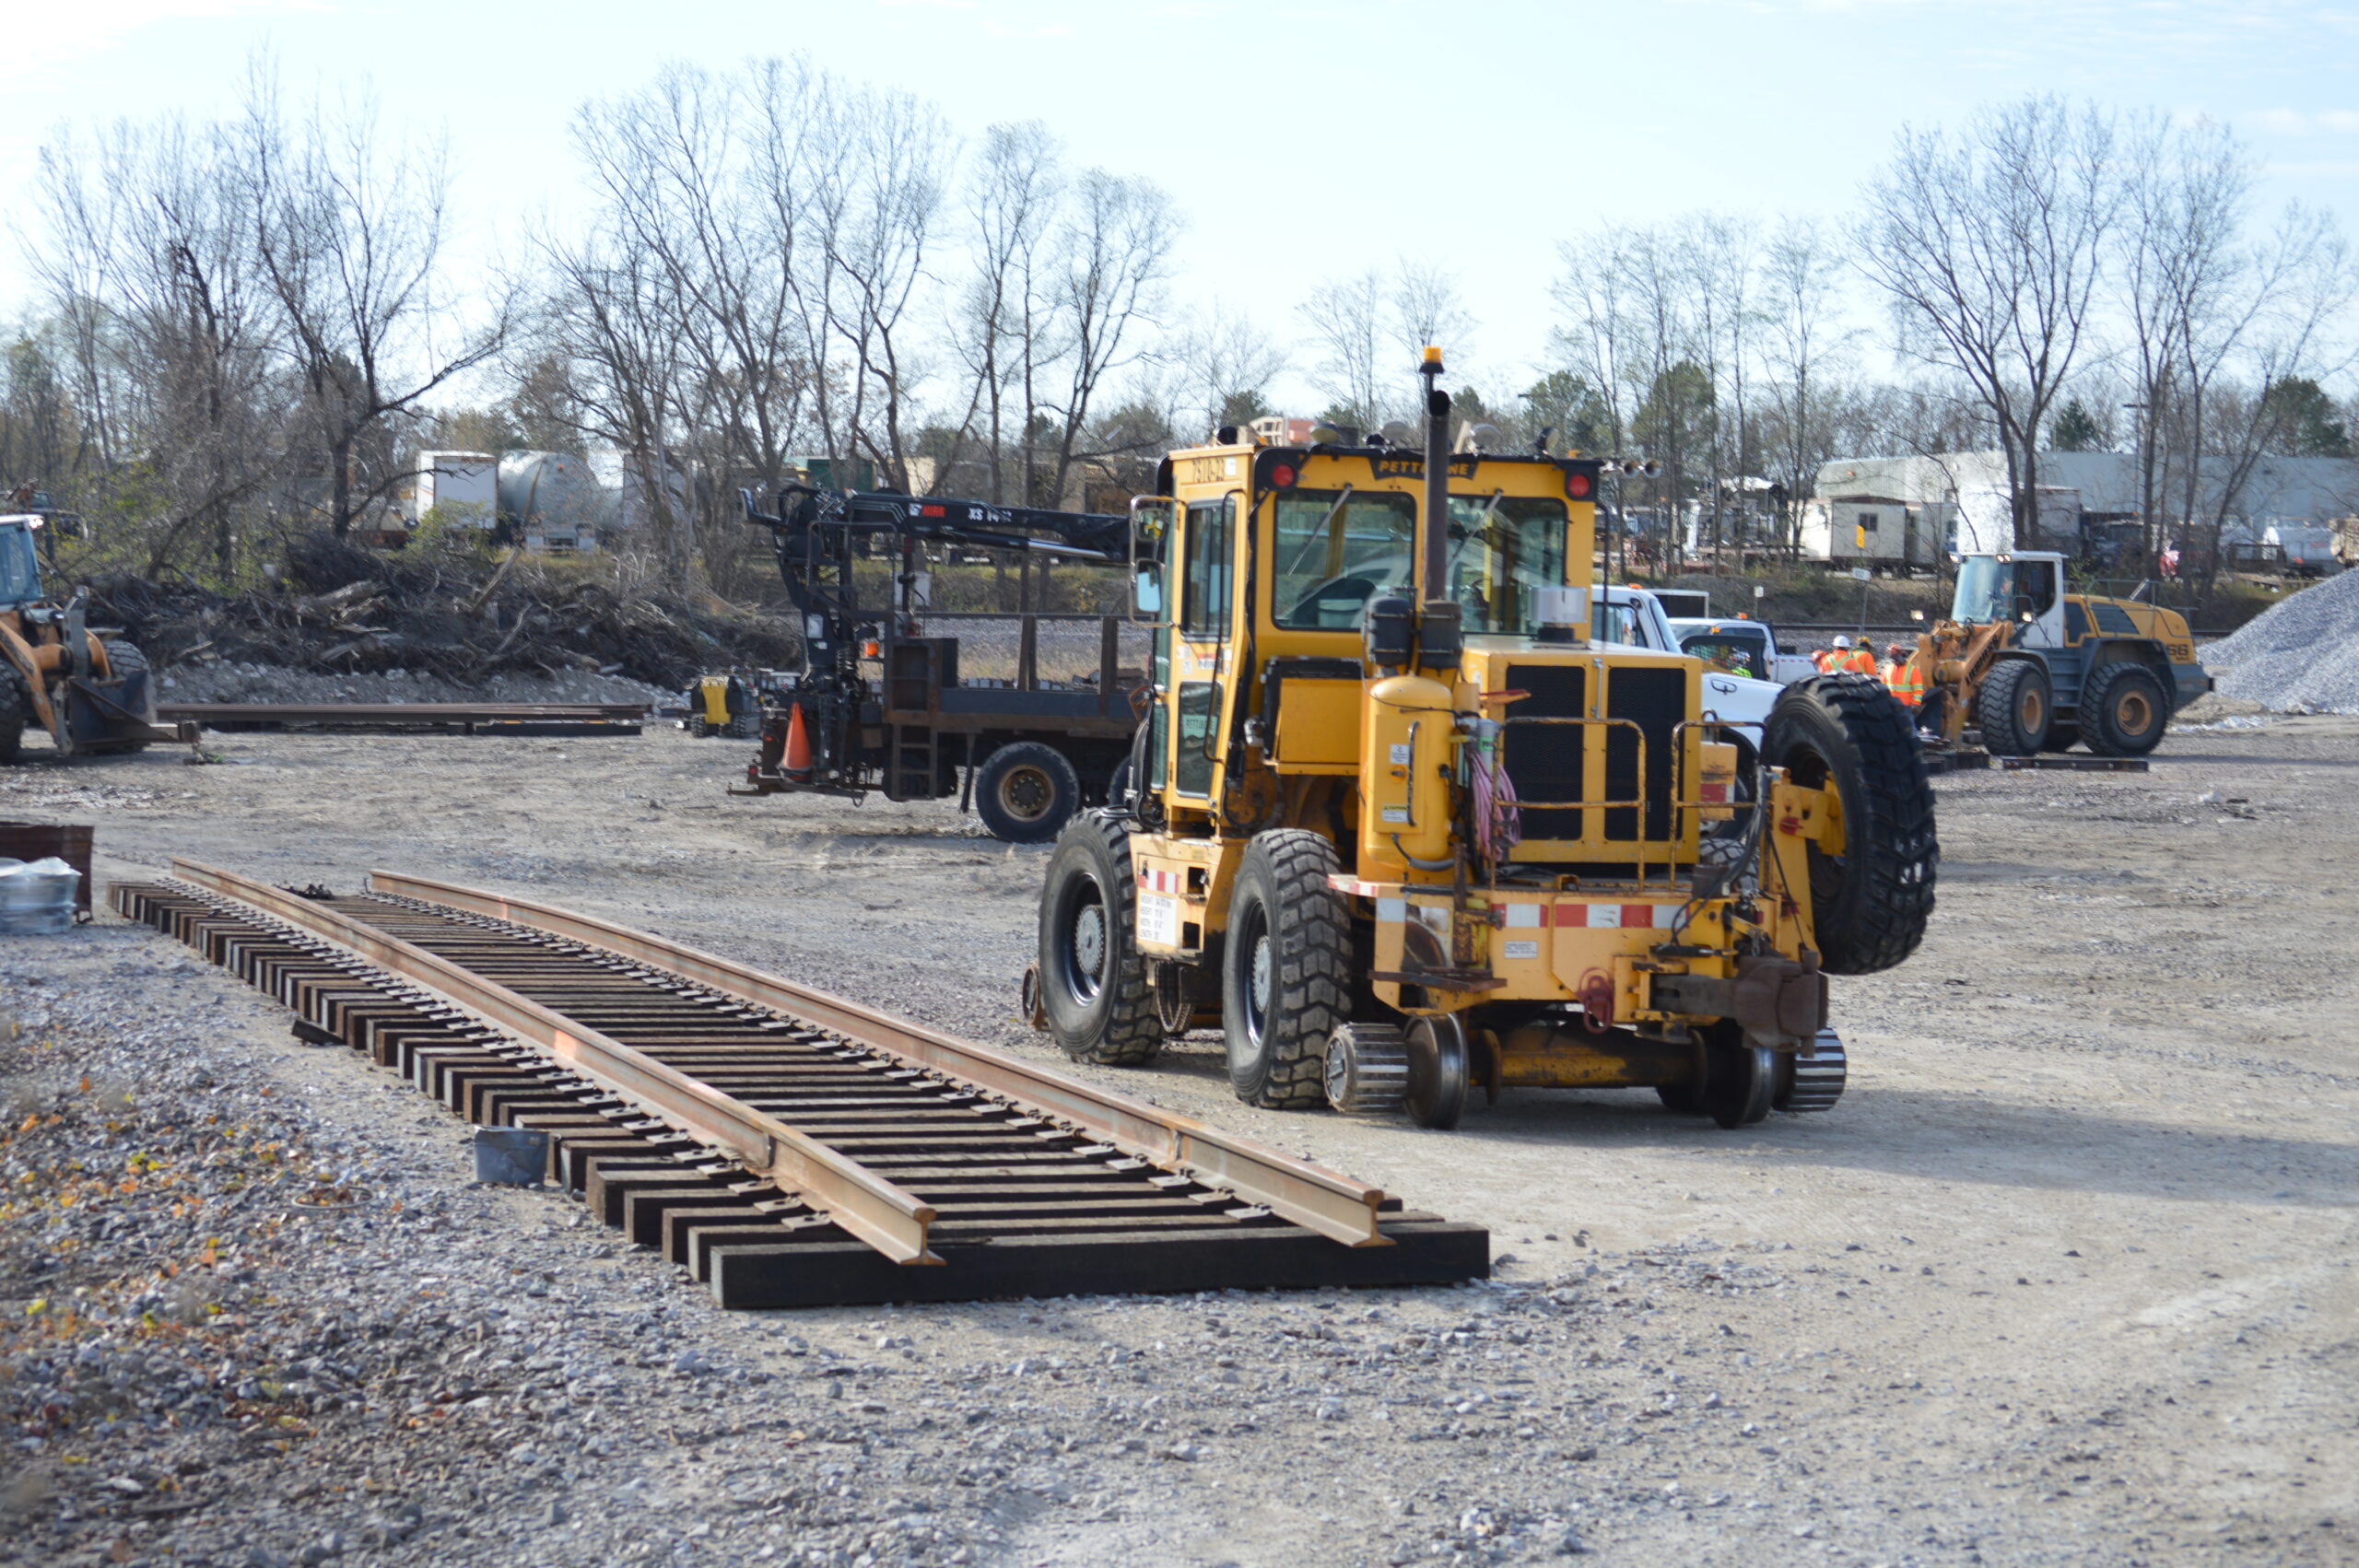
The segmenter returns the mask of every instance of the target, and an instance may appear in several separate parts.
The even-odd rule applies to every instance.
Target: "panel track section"
[[[923,1205],[926,1261],[899,1263],[768,1170],[766,1174],[428,986],[237,898],[180,882],[114,884],[115,908],[181,941],[293,1010],[300,1036],[351,1045],[477,1125],[534,1128],[549,1133],[553,1178],[581,1196],[600,1219],[684,1268],[726,1307],[750,1308],[1096,1293],[1446,1283],[1488,1275],[1488,1234],[1383,1201],[1375,1217],[1379,1245],[1345,1246],[1214,1183],[1164,1168],[1009,1096],[993,1094],[649,963],[524,926],[406,897],[372,895],[310,899],[327,913],[449,964],[769,1118]]]

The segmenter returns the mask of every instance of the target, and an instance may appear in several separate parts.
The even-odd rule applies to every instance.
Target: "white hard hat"
[[[1834,638],[1833,645],[1836,649],[1848,649],[1851,645],[1850,640],[1847,636],[1838,635]]]

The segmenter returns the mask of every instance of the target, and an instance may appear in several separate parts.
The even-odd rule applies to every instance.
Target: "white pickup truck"
[[[1813,660],[1806,655],[1787,653],[1779,649],[1773,628],[1765,623],[1741,619],[1668,617],[1670,632],[1683,649],[1708,661],[1741,667],[1734,671],[1787,685],[1820,673]]]
[[[1591,591],[1591,639],[1667,652],[1685,652],[1681,637],[1651,591],[1627,586],[1609,586]],[[1705,716],[1739,726],[1741,735],[1757,750],[1761,743],[1763,725],[1784,687],[1779,681],[1755,679],[1708,669],[1703,679]],[[1688,622],[1692,626],[1759,626],[1755,622]]]

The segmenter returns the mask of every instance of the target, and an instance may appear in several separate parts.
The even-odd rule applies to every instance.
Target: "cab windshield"
[[[2052,607],[2055,598],[2052,564],[2047,560],[2017,561],[1993,556],[1969,556],[1961,563],[1951,618],[1965,625],[2014,620],[2025,611],[2036,618]]]
[[[1279,494],[1275,503],[1273,620],[1280,628],[1313,630],[1356,630],[1369,600],[1384,592],[1414,594],[1415,499],[1396,492],[1294,491]],[[1450,497],[1449,581],[1467,634],[1530,635],[1535,628],[1534,589],[1564,582],[1567,512],[1563,503],[1549,497]]]
[[[31,531],[22,525],[0,526],[0,607],[34,602],[41,598],[41,586]]]

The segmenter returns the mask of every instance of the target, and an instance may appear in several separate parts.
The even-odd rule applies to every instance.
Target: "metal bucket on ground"
[[[476,1181],[495,1185],[537,1186],[546,1178],[549,1136],[545,1130],[509,1127],[477,1127],[473,1130]]]
[[[0,860],[0,934],[48,934],[67,931],[74,925],[76,890],[81,880],[80,873],[62,860],[51,857],[28,863],[14,860]]]

